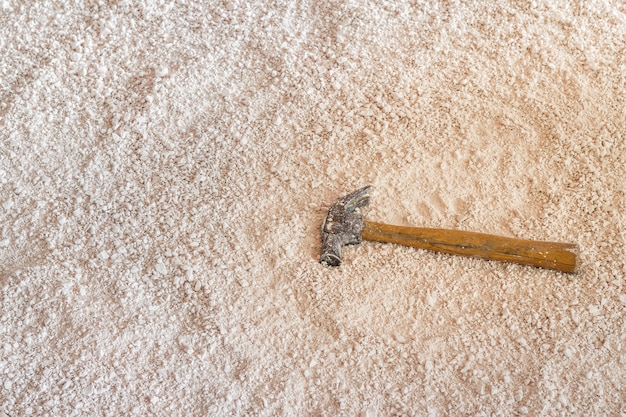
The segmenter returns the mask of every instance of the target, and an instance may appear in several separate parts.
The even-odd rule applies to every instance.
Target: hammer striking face
[[[396,226],[365,221],[356,210],[369,204],[369,192],[371,187],[367,186],[348,194],[331,206],[322,228],[322,248],[320,262],[330,266],[340,266],[341,260],[342,246],[358,244],[364,240],[394,243],[451,254],[524,264],[571,273],[576,271],[578,249],[576,244],[525,240],[466,231]]]

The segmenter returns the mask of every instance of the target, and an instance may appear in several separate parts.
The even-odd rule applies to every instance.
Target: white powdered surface
[[[2,0],[0,14],[0,416],[395,416],[626,416],[625,234],[626,230],[626,7],[622,1],[572,2],[562,0],[446,1],[426,0],[269,1],[96,1],[78,2]],[[572,275],[525,266],[443,255],[394,245],[367,242],[345,249],[343,266],[333,269],[319,265],[320,227],[327,209],[339,196],[372,183],[372,204],[361,211],[367,219],[396,224],[470,230],[531,239],[579,243],[580,273]]]

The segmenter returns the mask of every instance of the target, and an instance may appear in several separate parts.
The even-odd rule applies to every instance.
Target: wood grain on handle
[[[364,228],[361,235],[364,240],[393,243],[450,254],[460,255],[485,259],[512,262],[570,273],[577,271],[577,244],[536,241],[504,237],[474,232],[456,230],[424,228],[397,226],[365,221]]]

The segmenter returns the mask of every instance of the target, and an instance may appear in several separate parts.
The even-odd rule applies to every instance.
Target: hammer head
[[[333,204],[329,210],[322,228],[322,246],[320,262],[330,266],[339,266],[341,263],[341,250],[344,245],[349,245],[358,244],[362,242],[361,232],[364,228],[362,216],[355,209],[368,205],[370,200],[369,193],[371,186],[366,186],[343,197]]]

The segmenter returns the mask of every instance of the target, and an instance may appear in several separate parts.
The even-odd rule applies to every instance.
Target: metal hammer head
[[[370,200],[369,193],[371,186],[366,186],[343,197],[334,204],[330,208],[322,228],[322,246],[320,262],[330,266],[339,266],[341,263],[341,253],[343,245],[349,245],[358,244],[362,242],[361,232],[364,226],[362,217],[355,209],[368,205]]]

